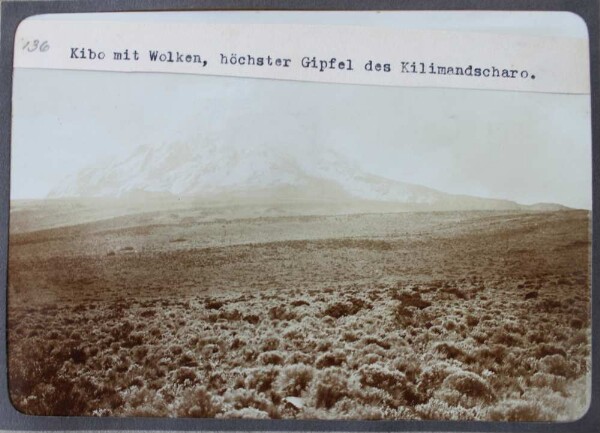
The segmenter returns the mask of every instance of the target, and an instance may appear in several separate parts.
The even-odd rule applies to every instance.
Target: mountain
[[[154,197],[158,195],[209,198],[252,198],[272,201],[297,199],[319,201],[362,201],[394,203],[413,209],[443,210],[482,209],[520,209],[522,205],[509,201],[448,194],[422,186],[393,180],[365,172],[343,155],[326,148],[301,149],[296,147],[227,145],[215,143],[200,146],[187,143],[174,143],[169,145],[160,144],[139,146],[124,159],[95,164],[66,179],[49,193],[51,198],[72,197]]]

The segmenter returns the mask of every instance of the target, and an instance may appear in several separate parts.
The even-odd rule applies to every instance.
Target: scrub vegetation
[[[588,211],[528,212],[445,212],[254,218],[200,218],[198,213],[182,211],[132,215],[10,234],[8,331],[10,396],[17,410],[34,415],[145,416],[230,418],[514,420],[572,420],[584,415],[589,399],[590,361],[590,243]]]

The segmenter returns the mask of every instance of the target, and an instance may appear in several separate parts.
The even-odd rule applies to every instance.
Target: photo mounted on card
[[[584,20],[569,12],[297,12],[212,12],[67,13],[34,16],[20,22],[14,44],[8,272],[8,387],[11,403],[22,414],[49,416],[288,419],[307,420],[575,421],[585,415],[591,401],[591,263],[592,143],[588,33]]]

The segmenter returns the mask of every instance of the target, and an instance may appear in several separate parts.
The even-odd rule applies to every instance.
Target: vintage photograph
[[[15,69],[14,79],[9,257],[8,330],[9,393],[16,410],[31,415],[288,419],[563,421],[581,418],[589,406],[591,383],[591,120],[589,95],[435,88],[392,87],[178,74]]]

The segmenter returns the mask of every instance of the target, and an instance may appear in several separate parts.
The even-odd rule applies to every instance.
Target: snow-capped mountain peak
[[[512,209],[520,207],[514,202],[448,194],[422,186],[389,179],[364,171],[347,157],[329,148],[314,146],[309,150],[295,146],[259,144],[251,146],[214,142],[201,144],[180,142],[168,144],[154,144],[138,146],[126,157],[95,164],[66,179],[49,193],[49,197],[121,197],[140,192],[189,197],[214,198],[234,196],[267,198],[272,200],[301,198],[317,200],[362,200],[397,203],[425,207],[429,209]]]
[[[213,144],[197,145],[186,143],[175,143],[167,145],[141,145],[124,159],[94,165],[86,168],[62,182],[60,186],[53,189],[50,196],[55,197],[118,197],[133,191],[158,192],[184,196],[208,196],[231,193],[239,193],[280,188],[290,188],[298,190],[312,188],[316,198],[321,193],[330,193],[334,189],[349,196],[363,199],[391,201],[433,202],[440,193],[431,189],[389,180],[364,172],[342,155],[326,148],[308,152],[283,146],[258,146],[250,147]],[[324,188],[320,191],[315,188],[319,183]]]

